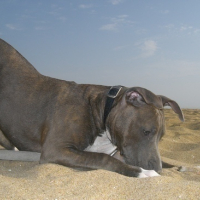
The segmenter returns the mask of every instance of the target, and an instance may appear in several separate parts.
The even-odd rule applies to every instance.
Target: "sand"
[[[36,162],[0,161],[0,200],[18,199],[57,200],[65,199],[70,200],[94,199],[99,200],[121,200],[125,199],[130,200],[155,200],[160,199],[165,200],[188,199],[200,200],[200,110],[183,110],[185,117],[185,123],[180,122],[177,116],[170,110],[165,110],[166,122],[166,127],[167,131],[159,145],[162,160],[169,163],[178,166],[172,168],[164,169],[160,177],[146,178],[142,179],[126,177],[119,174],[103,170],[85,171],[79,171],[54,164],[48,164],[40,165]]]

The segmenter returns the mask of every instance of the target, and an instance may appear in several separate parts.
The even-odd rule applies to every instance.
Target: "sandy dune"
[[[51,164],[39,165],[35,162],[26,162],[0,161],[0,198],[5,200],[12,199],[53,199],[51,200],[60,199],[95,199],[99,200],[114,199],[140,200],[163,199],[171,200],[180,199],[200,199],[200,110],[183,110],[185,117],[185,123],[180,122],[177,116],[170,110],[166,110],[165,114],[166,118],[166,126],[167,132],[160,143],[159,147],[163,161],[178,166],[164,170],[160,177],[140,179],[127,177],[111,172],[102,170],[86,171],[78,171],[58,165]]]

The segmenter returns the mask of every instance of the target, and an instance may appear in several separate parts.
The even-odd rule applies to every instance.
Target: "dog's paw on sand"
[[[142,167],[141,170],[141,174],[140,172],[137,178],[144,178],[151,177],[160,176],[156,171],[152,170],[144,170]]]

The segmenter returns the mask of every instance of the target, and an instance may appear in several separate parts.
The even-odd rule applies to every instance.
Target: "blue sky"
[[[137,86],[144,87],[157,94],[161,94],[177,101],[182,108],[200,108],[200,95],[199,91],[200,85],[200,1],[198,0],[139,0],[47,0],[39,1],[37,0],[0,0],[0,37],[12,45],[27,59],[31,62],[40,73],[57,78],[67,80],[72,80],[78,83],[85,83],[107,85],[122,85],[130,87]]]

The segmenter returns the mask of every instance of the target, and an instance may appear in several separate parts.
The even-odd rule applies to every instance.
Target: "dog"
[[[183,122],[184,116],[179,106],[175,101],[160,95],[156,95],[147,89],[139,87],[133,87],[129,88],[122,86],[109,86],[82,84],[56,79],[42,75],[16,50],[2,39],[0,42],[0,144],[8,150],[12,150],[15,146],[20,152],[25,151],[31,153],[36,152],[37,156],[33,160],[38,158],[40,163],[54,163],[70,167],[90,170],[95,169],[102,169],[112,171],[126,176],[135,177],[139,177],[158,176],[162,169],[162,164],[158,148],[158,143],[165,133],[164,106],[170,106]]]

